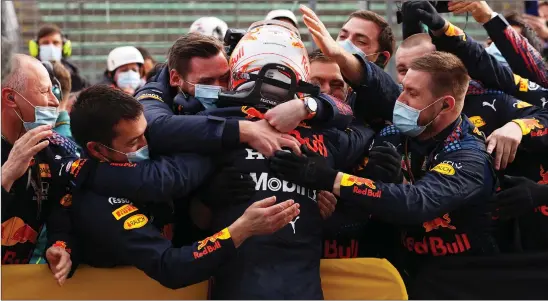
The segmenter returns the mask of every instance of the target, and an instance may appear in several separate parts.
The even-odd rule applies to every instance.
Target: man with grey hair
[[[2,264],[17,264],[28,263],[36,246],[38,236],[45,224],[47,224],[48,239],[46,257],[56,280],[62,286],[73,266],[71,259],[72,240],[69,234],[70,224],[66,210],[72,202],[66,197],[68,191],[64,180],[60,178],[60,169],[70,165],[69,160],[75,159],[75,146],[72,142],[53,132],[52,128],[57,118],[58,101],[52,92],[52,84],[48,73],[42,63],[28,55],[14,54],[8,64],[12,72],[3,75],[1,88],[2,172]]]

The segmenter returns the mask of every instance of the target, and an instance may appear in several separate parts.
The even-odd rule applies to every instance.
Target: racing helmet
[[[216,17],[202,17],[193,22],[189,29],[189,33],[199,33],[203,35],[210,36],[214,37],[222,41],[223,40],[228,29],[228,25],[220,19]]]
[[[130,46],[124,46],[122,47],[118,47],[112,50],[109,54],[107,60],[107,69],[110,73],[114,71],[121,66],[132,63],[136,63],[142,65],[144,64],[144,60],[142,55],[136,47]]]
[[[310,67],[307,51],[296,28],[285,22],[274,20],[266,20],[253,23],[234,49],[229,60],[230,76],[228,90],[233,91],[256,91],[260,88],[260,96],[256,92],[253,96],[267,106],[274,106],[282,102],[290,100],[305,93],[310,94],[316,93],[315,87],[307,83],[310,76]],[[247,98],[245,102],[251,104],[256,100]]]

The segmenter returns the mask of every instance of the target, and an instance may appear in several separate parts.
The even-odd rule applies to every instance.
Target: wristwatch
[[[315,116],[317,112],[318,106],[316,99],[315,99],[311,97],[305,97],[304,100],[305,107],[308,113],[306,120],[311,119]]]

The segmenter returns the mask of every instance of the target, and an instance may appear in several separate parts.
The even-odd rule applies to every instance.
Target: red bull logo
[[[135,163],[131,163],[127,162],[125,163],[110,163],[110,166],[123,167],[132,168],[136,167],[137,164]]]
[[[221,240],[226,240],[230,238],[231,238],[231,236],[227,228],[225,228],[219,232],[198,242],[197,250],[199,251],[206,247],[208,243],[220,243],[216,240],[220,239]]]
[[[356,194],[377,198],[381,198],[382,192],[383,191],[378,190],[376,191],[369,188],[367,188],[361,189],[360,187],[356,186],[354,186],[352,191],[355,195]]]
[[[328,156],[327,149],[324,142],[324,136],[322,135],[312,135],[312,142],[310,137],[303,138],[300,133],[296,130],[293,130],[288,133],[293,136],[297,139],[300,144],[303,144],[307,146],[310,150],[323,156],[326,157]]]
[[[426,232],[430,232],[437,229],[441,228],[445,228],[449,229],[454,230],[457,228],[450,224],[451,222],[451,218],[450,220],[449,214],[444,214],[442,218],[436,218],[432,221],[426,222],[423,223],[423,227],[425,228]]]
[[[535,208],[534,212],[536,212],[548,217],[548,206],[544,205],[543,205],[541,206],[540,206],[536,208]]]
[[[545,171],[542,165],[540,167],[540,175],[542,179],[538,181],[538,184],[547,185],[548,185],[548,171]]]
[[[371,189],[376,190],[377,188],[375,184],[372,180],[355,176],[353,175],[343,174],[343,177],[341,181],[341,186],[352,186],[354,185],[361,186],[365,185]]]
[[[230,65],[232,66],[234,65],[243,57],[244,53],[244,47],[240,47],[239,51],[235,54],[232,55],[230,61]],[[249,39],[253,36],[251,35],[246,35],[247,39]]]
[[[352,239],[350,245],[341,243],[336,240],[325,240],[324,245],[324,258],[357,258],[359,253],[358,254],[359,241]]]
[[[77,177],[83,165],[86,163],[87,159],[79,159],[75,161],[74,161],[71,166],[70,169],[70,174],[74,176],[75,177]],[[111,164],[112,166],[112,163]]]
[[[548,134],[548,128],[543,129],[545,130],[541,130],[533,131],[531,134],[532,137],[540,137]]]
[[[466,234],[455,234],[455,240],[449,242],[440,237],[425,237],[420,241],[415,240],[415,238],[411,237],[404,237],[403,243],[406,248],[411,252],[422,255],[444,256],[448,255],[453,254],[463,253],[471,249],[470,243]]]
[[[38,232],[25,223],[21,218],[17,217],[13,217],[2,223],[2,246],[12,246],[18,243],[25,243],[29,242],[35,244],[37,240],[38,236]]]
[[[538,119],[534,118],[529,118],[531,119],[520,119],[512,120],[519,125],[522,131],[523,135],[528,135],[532,130],[539,129],[544,129],[544,126],[540,123]]]
[[[247,115],[246,118],[249,119],[259,118],[260,119],[264,119],[264,114],[255,108],[253,107],[242,106],[241,109],[242,112]]]

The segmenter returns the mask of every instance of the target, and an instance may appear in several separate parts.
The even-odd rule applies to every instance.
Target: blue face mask
[[[495,44],[496,43],[492,43],[487,47],[485,48],[486,52],[493,56],[498,62],[505,66],[509,66],[509,65],[506,59],[502,54]]]
[[[352,54],[358,54],[363,60],[367,61],[367,55],[360,49],[351,42],[350,39],[344,39],[346,40],[342,40],[338,41],[339,45],[348,52]]]
[[[443,99],[443,97],[424,108],[425,109],[419,110],[411,107],[399,101],[396,101],[393,113],[393,123],[396,128],[401,132],[406,135],[411,137],[415,137],[423,133],[426,128],[435,120],[435,118],[427,124],[423,126],[418,125],[418,120],[421,112],[425,110],[434,104]]]
[[[134,152],[125,153],[114,149],[109,147],[102,144],[104,147],[113,151],[126,155],[128,162],[133,163],[144,161],[149,159],[149,152],[148,145],[146,145]]]
[[[117,78],[117,82],[116,83],[119,88],[124,89],[129,88],[133,89],[137,89],[141,84],[142,83],[140,75],[136,72],[132,70],[127,71],[119,73]]]
[[[15,112],[19,118],[23,123],[23,125],[26,131],[29,131],[39,126],[44,125],[49,125],[53,127],[55,126],[59,114],[56,107],[51,107],[35,106],[30,103],[26,98],[16,91],[14,90],[15,94],[16,93],[27,102],[35,109],[35,118],[33,122],[25,122],[19,114],[15,110]]]
[[[195,98],[203,105],[206,110],[216,108],[216,102],[217,104],[219,94],[222,88],[220,86],[206,85],[197,84],[195,87]]]

